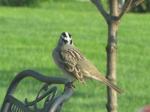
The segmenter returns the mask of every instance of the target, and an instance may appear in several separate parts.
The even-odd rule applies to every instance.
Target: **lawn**
[[[35,70],[44,74],[48,76],[62,76],[62,72],[57,68],[52,59],[51,53],[56,44],[58,39],[61,32],[66,31],[70,32],[73,36],[73,40],[75,44],[85,55],[89,59],[99,68],[104,75],[106,71],[106,52],[105,50],[107,38],[107,28],[106,24],[95,7],[91,3],[87,2],[55,2],[57,3],[52,3],[41,8],[18,8],[0,7],[0,93],[0,105],[1,105],[8,86],[10,82],[15,76],[19,72],[25,69],[30,69]],[[149,29],[150,25],[150,14],[128,14],[123,17],[120,25],[118,35],[118,49],[117,80],[118,84],[125,92],[118,97],[118,106],[119,112],[136,112],[136,110],[142,106],[150,103],[150,80],[149,74],[150,72],[150,46],[149,48],[150,42],[150,33]],[[66,112],[106,112],[105,105],[107,101],[106,98],[106,90],[105,86],[95,81],[87,81],[87,85],[83,85],[76,83],[75,93],[71,98],[64,106],[63,111]],[[36,82],[31,80],[32,81],[24,80],[20,88],[29,88],[22,90],[19,89],[16,95],[20,98],[24,97],[26,93],[26,95],[31,98],[34,98],[32,96],[40,85]],[[35,84],[37,88],[35,90],[35,86],[30,86]]]

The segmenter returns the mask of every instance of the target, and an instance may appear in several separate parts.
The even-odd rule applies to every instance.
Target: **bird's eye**
[[[72,35],[70,33],[69,35],[70,39]]]
[[[72,40],[71,39],[70,44],[72,44]]]
[[[62,37],[62,41],[66,44],[68,41],[63,38]]]
[[[66,35],[64,31],[61,35],[65,37]]]

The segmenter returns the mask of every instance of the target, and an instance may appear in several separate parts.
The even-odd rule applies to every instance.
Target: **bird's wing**
[[[83,81],[83,75],[81,73],[79,68],[78,67],[78,61],[82,60],[84,58],[81,54],[79,50],[74,48],[67,48],[62,50],[61,49],[60,56],[62,61],[64,65],[64,69],[71,74],[77,79],[81,81],[82,79]]]

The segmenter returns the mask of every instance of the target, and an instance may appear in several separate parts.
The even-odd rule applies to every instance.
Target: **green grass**
[[[107,38],[107,27],[103,19],[99,14],[97,10],[91,3],[87,2],[73,2],[66,3],[57,2],[45,6],[45,8],[18,8],[0,7],[0,93],[0,105],[1,105],[7,89],[11,81],[15,76],[19,72],[25,69],[32,69],[40,72],[46,75],[51,76],[61,76],[62,74],[60,70],[56,66],[53,61],[51,56],[52,50],[55,46],[59,37],[60,33],[63,31],[68,31],[72,33],[74,42],[81,50],[86,56],[89,59],[105,74],[106,68],[106,54],[105,49]],[[118,96],[118,106],[119,112],[134,112],[140,107],[149,103],[150,95],[149,77],[150,69],[149,70],[150,62],[150,49],[149,45],[150,41],[149,35],[150,35],[149,29],[150,25],[150,14],[128,14],[122,19],[118,34],[118,64],[117,71],[118,75],[117,78],[119,86],[125,90],[125,93]],[[86,85],[77,84],[74,95],[65,105],[63,109],[64,112],[105,112],[106,97],[106,90],[104,86],[95,81],[88,81]],[[23,98],[25,96],[32,98],[36,91],[41,85],[34,81],[30,79],[32,81],[24,80],[20,88],[28,88],[23,90],[19,89],[16,94],[19,98]],[[37,88],[34,86],[30,86],[35,84]]]

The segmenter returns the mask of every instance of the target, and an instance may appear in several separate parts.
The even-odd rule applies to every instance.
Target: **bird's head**
[[[60,36],[59,43],[59,44],[64,45],[68,45],[66,44],[71,45],[73,44],[72,39],[72,37],[70,33],[66,32],[62,32]]]

